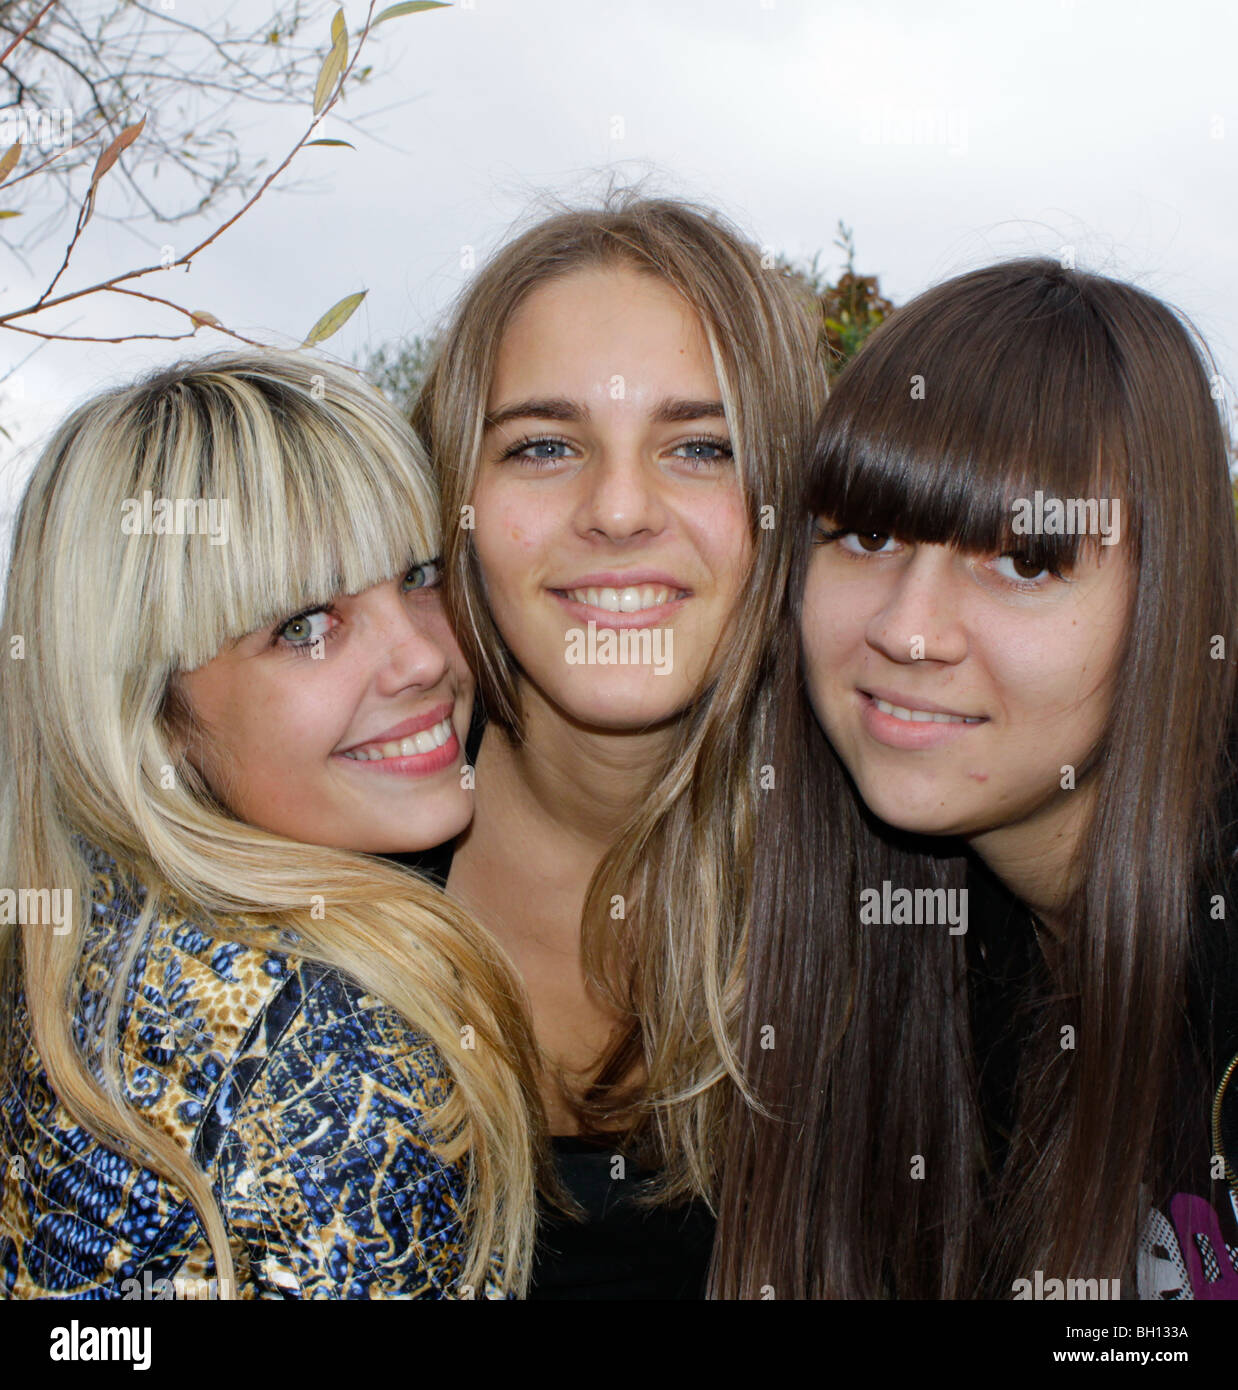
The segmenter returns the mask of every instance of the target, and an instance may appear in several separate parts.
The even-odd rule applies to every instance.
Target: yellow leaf
[[[380,12],[373,21],[372,28],[385,20],[409,14],[440,8],[451,7],[443,0],[405,0],[405,2],[393,5]]]
[[[313,111],[317,116],[326,105],[347,64],[348,44],[346,28],[342,9],[337,11],[332,23],[333,46],[325,58],[316,83]]]
[[[190,317],[195,326],[212,326],[217,327],[221,326],[219,320],[212,314],[206,311],[195,310],[197,311],[190,311]]]
[[[19,140],[8,149],[0,160],[0,181],[4,180],[13,170],[19,161],[23,142]]]
[[[6,219],[20,216],[23,214],[19,211],[9,210],[0,210],[0,219]]]
[[[312,328],[301,346],[306,347],[325,340],[337,332],[352,315],[366,296],[369,291],[361,291],[343,298],[322,315]]]

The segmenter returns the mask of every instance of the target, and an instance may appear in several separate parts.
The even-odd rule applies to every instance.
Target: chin
[[[471,822],[473,812],[472,795],[460,788],[452,788],[448,796],[426,797],[404,817],[394,815],[364,826],[352,825],[348,834],[322,841],[339,847],[372,854],[409,853],[432,849],[458,836]]]
[[[877,787],[856,778],[865,805],[881,820],[895,829],[917,835],[947,837],[962,834],[963,826],[956,810],[942,804],[942,793],[931,788],[920,789],[884,782]]]
[[[662,684],[678,684],[670,678],[651,677],[635,682],[599,682],[586,689],[575,687],[553,693],[552,697],[560,710],[576,723],[607,731],[635,731],[666,723],[679,715],[690,702],[691,695],[678,690],[661,690]]]

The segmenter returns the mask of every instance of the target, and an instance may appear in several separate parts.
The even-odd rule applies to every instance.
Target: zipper
[[[1238,1067],[1238,1053],[1229,1062],[1215,1095],[1212,1110],[1212,1133],[1213,1153],[1221,1155],[1225,1174],[1235,1194],[1238,1195],[1238,1173],[1224,1152],[1221,1131],[1221,1117],[1222,1105],[1227,1088]]]

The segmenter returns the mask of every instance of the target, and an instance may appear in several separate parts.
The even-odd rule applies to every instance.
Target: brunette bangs
[[[915,543],[947,544],[972,553],[1014,553],[1052,569],[1067,568],[1101,539],[1097,531],[1057,530],[1051,518],[1055,499],[1081,516],[1085,505],[1120,499],[1122,535],[1135,535],[1140,501],[1124,435],[1122,366],[1106,325],[1055,261],[1028,260],[980,270],[927,293],[891,316],[843,372],[822,414],[805,481],[806,506],[826,529],[887,535]]]

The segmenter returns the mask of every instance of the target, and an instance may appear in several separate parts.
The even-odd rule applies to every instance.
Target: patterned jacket
[[[175,918],[155,921],[137,955],[119,1022],[119,1055],[126,1098],[162,1131],[176,1138],[209,1176],[223,1215],[236,1268],[234,1296],[244,1298],[445,1298],[474,1296],[461,1282],[465,1251],[460,1212],[466,1174],[460,1165],[443,1166],[427,1139],[422,1118],[449,1084],[439,1053],[389,1009],[332,970],[284,954],[211,937],[193,922]],[[90,1299],[213,1296],[215,1271],[202,1226],[191,1204],[167,1181],[95,1141],[60,1105],[32,1045],[24,1000],[18,1000],[16,1065],[0,1084],[0,1297]],[[138,918],[142,889],[122,878],[112,860],[93,850],[94,900],[77,1032],[87,1058],[97,1058],[108,981]],[[493,1262],[481,1296],[501,1295]]]

